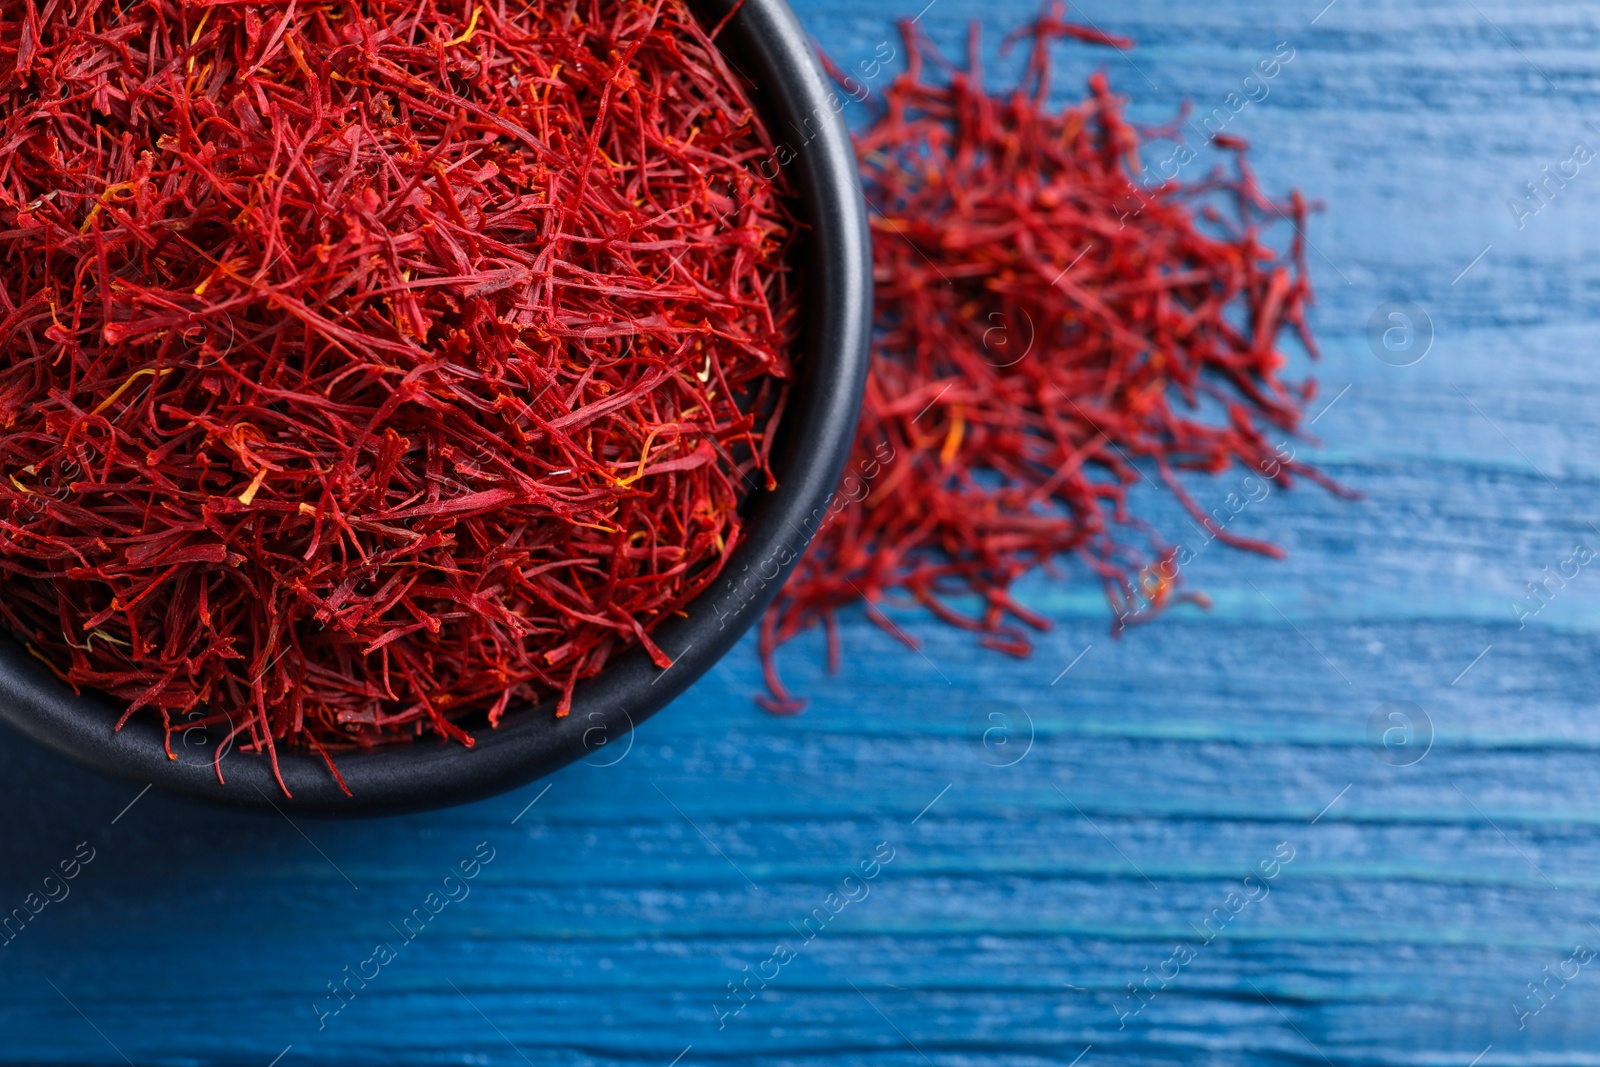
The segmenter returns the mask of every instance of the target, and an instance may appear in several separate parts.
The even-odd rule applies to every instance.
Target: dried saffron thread
[[[1026,630],[1049,627],[1009,594],[1021,575],[1069,555],[1083,562],[1104,588],[1119,630],[1201,594],[1182,591],[1173,548],[1128,506],[1131,486],[1154,475],[1214,537],[1237,547],[1277,557],[1277,547],[1228,532],[1190,498],[1179,472],[1220,473],[1237,464],[1287,488],[1300,475],[1343,492],[1315,469],[1279,454],[1274,443],[1295,434],[1315,382],[1287,382],[1278,337],[1288,328],[1316,355],[1304,310],[1312,298],[1302,232],[1309,206],[1297,192],[1281,205],[1263,195],[1246,163],[1243,141],[1217,139],[1233,156],[1233,174],[1140,183],[1139,149],[1175,133],[1133,126],[1103,73],[1091,76],[1086,100],[1051,111],[1049,43],[1063,37],[1125,49],[1133,42],[1064,21],[1059,4],[1005,42],[1030,44],[1022,80],[1010,93],[992,94],[984,88],[974,25],[965,69],[942,56],[908,21],[900,24],[908,62],[855,142],[873,228],[876,338],[851,470],[856,479],[762,621],[760,647],[769,694],[757,698],[771,712],[795,712],[804,705],[785,689],[776,667],[777,648],[811,626],[826,628],[831,669],[839,665],[838,610],[864,600],[867,616],[905,644],[918,645],[880,610],[891,596],[908,600],[994,649],[1020,656],[1030,651]],[[1285,218],[1295,230],[1287,255],[1264,243],[1263,228]],[[963,615],[951,602],[975,597],[982,611]]]
[[[310,749],[332,764],[337,752],[430,733],[470,745],[466,721],[498,721],[512,703],[555,697],[565,715],[575,686],[634,645],[670,665],[649,634],[711,583],[739,541],[742,486],[760,479],[790,375],[799,288],[789,264],[797,231],[783,183],[757,174],[773,145],[712,40],[680,0],[354,0],[200,3],[193,0],[24,0],[0,10],[0,617],[67,681],[111,694],[176,731],[214,725],[251,752]]]

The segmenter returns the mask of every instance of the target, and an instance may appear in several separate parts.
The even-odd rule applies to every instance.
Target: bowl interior
[[[609,762],[605,749],[679,694],[733,646],[774,596],[814,531],[848,457],[865,377],[871,314],[870,246],[853,151],[839,112],[839,98],[827,82],[806,35],[783,0],[698,0],[692,5],[708,26],[729,18],[717,41],[750,92],[779,147],[760,167],[788,170],[798,193],[800,220],[807,225],[803,270],[806,325],[798,376],[773,450],[772,463],[779,488],[753,491],[746,505],[745,537],[715,585],[652,635],[675,662],[663,671],[637,648],[611,661],[600,675],[575,689],[571,715],[557,720],[553,702],[509,711],[498,729],[476,729],[474,749],[432,738],[336,757],[353,796],[345,796],[318,755],[280,751],[279,766],[292,796],[283,796],[264,756],[231,751],[220,759],[226,785],[219,784],[213,766],[217,736],[198,730],[174,737],[175,760],[167,757],[163,733],[152,715],[138,715],[114,733],[120,709],[106,697],[72,691],[16,641],[0,636],[0,721],[73,760],[137,783],[227,804],[331,815],[389,814],[466,802],[515,787],[587,755]]]

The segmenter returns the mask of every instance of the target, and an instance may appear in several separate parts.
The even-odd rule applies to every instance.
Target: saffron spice
[[[760,176],[773,147],[739,83],[681,0],[265,0],[18,0],[0,9],[0,604],[6,625],[65,681],[111,694],[174,731],[212,725],[273,762],[282,746],[335,752],[428,733],[472,744],[463,721],[554,696],[565,715],[575,686],[631,646],[670,666],[650,632],[707,587],[739,541],[743,486],[771,481],[766,459],[790,380],[798,288],[788,262],[796,231],[781,180]]]
[[[1050,108],[1050,43],[1061,37],[1126,49],[1132,42],[1064,21],[1059,5],[1005,43],[1029,45],[1021,84],[995,95],[984,88],[976,28],[962,68],[938,53],[909,21],[901,24],[907,64],[856,141],[873,230],[877,336],[846,494],[763,620],[760,645],[770,694],[758,699],[774,713],[799,710],[775,669],[776,648],[812,626],[826,627],[831,667],[839,662],[836,612],[861,600],[869,617],[913,648],[917,642],[885,617],[881,606],[894,595],[978,636],[981,645],[1021,656],[1030,651],[1026,628],[1045,629],[1048,622],[1014,600],[1009,590],[1024,573],[1070,555],[1102,584],[1119,629],[1201,595],[1182,591],[1176,550],[1129,508],[1128,493],[1139,480],[1159,481],[1216,540],[1274,557],[1276,547],[1226,531],[1192,499],[1179,476],[1184,471],[1217,474],[1237,465],[1287,488],[1301,475],[1343,492],[1317,471],[1280,452],[1316,392],[1313,381],[1288,382],[1279,338],[1287,329],[1315,356],[1305,312],[1311,298],[1303,232],[1309,206],[1297,192],[1276,203],[1259,190],[1238,138],[1216,138],[1233,167],[1190,182],[1142,172],[1140,151],[1172,140],[1176,128],[1148,130],[1129,123],[1104,74],[1091,76],[1085,100],[1059,110]],[[1291,231],[1286,255],[1265,242],[1262,231],[1276,222]],[[965,596],[982,607],[964,615],[951,601]]]

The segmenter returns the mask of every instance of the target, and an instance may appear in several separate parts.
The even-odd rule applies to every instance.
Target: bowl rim
[[[280,792],[266,756],[229,751],[220,762],[227,784],[218,784],[205,734],[195,740],[201,751],[168,759],[162,730],[150,715],[136,715],[118,732],[111,729],[121,711],[107,696],[74,692],[13,638],[0,636],[0,720],[32,740],[80,764],[137,784],[226,805],[335,817],[389,815],[466,803],[524,785],[587,755],[603,765],[613,761],[602,751],[680,695],[735,645],[772,600],[824,517],[853,442],[866,374],[872,310],[871,252],[865,205],[840,98],[828,79],[805,32],[785,0],[689,0],[708,26],[727,19],[717,43],[765,117],[776,148],[759,166],[787,167],[794,178],[807,234],[805,349],[771,460],[780,488],[752,490],[744,538],[714,584],[652,634],[674,663],[658,669],[640,648],[631,649],[575,690],[570,715],[556,720],[553,700],[509,713],[498,728],[477,730],[473,749],[432,738],[338,756],[338,766],[353,795],[345,796],[318,755],[297,751],[277,754],[290,797]]]

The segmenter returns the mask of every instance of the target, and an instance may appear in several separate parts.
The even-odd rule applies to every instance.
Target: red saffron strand
[[[974,26],[964,70],[945,58],[908,21],[901,24],[907,63],[855,143],[872,217],[877,335],[850,475],[808,551],[762,622],[760,648],[768,693],[756,699],[771,712],[792,714],[804,705],[782,685],[776,651],[804,630],[824,625],[836,668],[836,612],[856,602],[894,638],[918,646],[881,611],[891,595],[906,599],[1000,652],[1028,655],[1027,630],[1049,627],[1009,595],[1017,579],[1066,555],[1080,560],[1099,581],[1114,612],[1114,633],[1201,594],[1182,591],[1178,552],[1128,505],[1133,484],[1158,477],[1211,535],[1231,545],[1276,557],[1277,547],[1231,534],[1191,499],[1179,472],[1218,474],[1237,466],[1287,489],[1299,476],[1345,491],[1279,446],[1295,436],[1316,384],[1286,380],[1278,337],[1288,327],[1316,354],[1304,312],[1312,297],[1302,233],[1309,206],[1297,192],[1284,204],[1265,197],[1244,161],[1245,145],[1234,137],[1217,141],[1236,165],[1190,182],[1141,172],[1139,151],[1174,134],[1130,124],[1104,73],[1091,76],[1087,99],[1059,110],[1049,109],[1050,41],[1061,38],[1126,48],[1132,41],[1066,22],[1059,4],[1005,41],[1029,44],[1023,78],[1013,91],[992,94],[982,86]],[[1296,234],[1287,255],[1264,243],[1263,230],[1285,219]],[[952,605],[959,598],[978,602],[971,616]],[[1180,142],[1176,155],[1187,165],[1196,154]]]
[[[552,696],[566,714],[575,686],[632,646],[668,662],[649,634],[711,584],[739,537],[743,486],[771,480],[766,458],[791,375],[799,292],[786,180],[757,174],[773,144],[718,49],[681,0],[534,0],[509,6],[472,0],[130,0],[116,8],[86,0],[0,9],[0,619],[70,684],[101,690],[181,731],[213,725],[277,765],[280,751],[310,750],[334,767],[338,752],[427,734],[472,744],[464,725]]]

